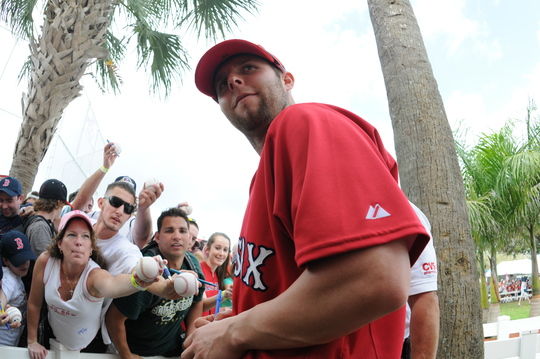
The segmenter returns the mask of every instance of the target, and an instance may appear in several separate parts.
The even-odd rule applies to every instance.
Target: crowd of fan
[[[97,201],[97,189],[118,156],[116,146],[109,142],[104,149],[103,165],[82,183],[79,189],[69,195],[66,187],[59,179],[49,179],[42,184],[39,190],[24,195],[20,181],[13,177],[0,177],[0,259],[0,345],[28,347],[30,358],[41,359],[46,357],[50,339],[54,338],[68,349],[100,353],[117,352],[122,358],[129,358],[134,354],[148,356],[177,356],[181,353],[182,341],[193,329],[194,320],[203,315],[212,315],[231,304],[232,292],[230,238],[220,231],[211,235],[207,241],[198,238],[199,224],[190,216],[192,208],[185,202],[162,212],[157,221],[157,231],[152,233],[152,220],[149,208],[163,194],[163,183],[146,183],[137,195],[137,183],[128,176],[117,177]],[[174,289],[174,277],[184,271],[195,272],[204,283],[195,295],[182,296]],[[154,257],[160,266],[159,276],[149,279],[141,278],[136,269],[143,256]],[[21,320],[14,314],[14,308],[21,312]]]

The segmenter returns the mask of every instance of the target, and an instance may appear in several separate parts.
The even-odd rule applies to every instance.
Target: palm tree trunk
[[[80,80],[91,60],[106,57],[107,53],[103,46],[106,33],[109,26],[113,8],[113,0],[89,0],[85,1],[65,0],[49,0],[45,10],[45,17],[41,35],[38,40],[30,39],[31,67],[28,89],[22,100],[23,119],[14,152],[10,174],[21,181],[25,192],[31,189],[38,167],[45,155],[64,110],[71,101],[80,95],[82,88]]]
[[[532,266],[531,271],[532,293],[530,315],[532,317],[540,315],[540,284],[538,266],[537,255],[537,251],[536,240],[534,234],[534,225],[528,226],[529,238],[531,250],[531,264]]]
[[[368,4],[387,92],[390,113],[393,126],[402,187],[411,200],[425,212],[432,222],[433,233],[439,266],[439,294],[441,318],[441,327],[438,358],[483,358],[483,340],[481,319],[480,293],[477,283],[478,277],[474,246],[467,217],[464,187],[455,150],[453,137],[413,10],[408,0],[368,0]]]
[[[492,303],[499,303],[500,301],[500,297],[498,289],[498,279],[497,266],[496,253],[496,249],[495,245],[491,242],[490,251],[490,256],[489,258],[491,274],[491,282],[494,289],[495,294],[495,298],[492,298]]]
[[[492,241],[490,244],[490,252],[489,261],[490,265],[491,275],[489,283],[490,295],[490,302],[488,318],[488,322],[496,322],[500,312],[500,298],[498,290],[498,280],[496,268],[496,249]]]
[[[485,274],[485,270],[484,255],[483,251],[479,251],[479,258],[480,274],[479,278],[480,286],[481,304],[482,312],[482,322],[485,323],[488,321],[489,302],[486,283]]]

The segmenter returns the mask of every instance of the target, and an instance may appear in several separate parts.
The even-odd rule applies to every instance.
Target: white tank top
[[[45,299],[48,309],[48,319],[57,341],[70,350],[80,350],[86,347],[93,340],[97,333],[100,326],[100,315],[103,299],[94,297],[88,292],[86,283],[89,273],[94,269],[100,267],[90,258],[75,288],[72,298],[66,302],[61,298],[58,290],[61,284],[60,277],[60,268],[61,262],[59,259],[50,257],[47,262],[44,273]]]

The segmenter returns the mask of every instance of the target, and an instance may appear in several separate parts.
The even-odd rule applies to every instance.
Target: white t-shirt
[[[120,231],[115,235],[108,239],[97,239],[97,245],[106,263],[106,269],[111,275],[124,274],[130,274],[132,270],[138,262],[142,255],[139,248],[128,240],[125,237]],[[104,321],[104,317],[112,301],[111,297],[104,300],[101,316],[102,322],[101,329],[104,343],[109,344],[111,343]]]
[[[12,328],[8,330],[6,326],[0,326],[0,345],[11,346],[17,346],[19,340],[23,330],[26,320],[26,306],[27,308],[26,295],[24,285],[20,277],[12,273],[8,267],[2,267],[3,272],[2,289],[7,299],[7,303],[11,306],[16,307],[21,311],[23,319],[23,325],[18,328]]]
[[[80,350],[86,347],[95,337],[100,327],[99,315],[102,307],[103,299],[92,296],[87,289],[87,278],[91,271],[99,267],[94,261],[90,259],[75,287],[72,298],[65,302],[60,296],[58,290],[61,284],[60,275],[61,260],[54,258],[49,258],[45,267],[44,276],[45,298],[48,309],[48,316],[51,327],[57,340],[70,350]]]
[[[437,262],[436,255],[431,234],[431,227],[429,221],[422,211],[413,204],[411,202],[411,205],[423,225],[430,236],[430,240],[411,269],[409,296],[415,295],[421,293],[433,291],[437,291]],[[409,305],[407,304],[406,309],[405,338],[409,337],[409,330],[411,313]]]

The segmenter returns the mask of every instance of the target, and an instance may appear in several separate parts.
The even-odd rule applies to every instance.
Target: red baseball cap
[[[224,41],[210,48],[200,59],[196,68],[195,75],[195,82],[198,89],[204,94],[211,97],[217,101],[217,97],[213,83],[215,72],[222,63],[234,56],[242,54],[249,54],[261,57],[269,62],[281,71],[286,72],[285,68],[281,62],[273,55],[267,51],[261,46],[245,40],[237,39],[233,39]]]

